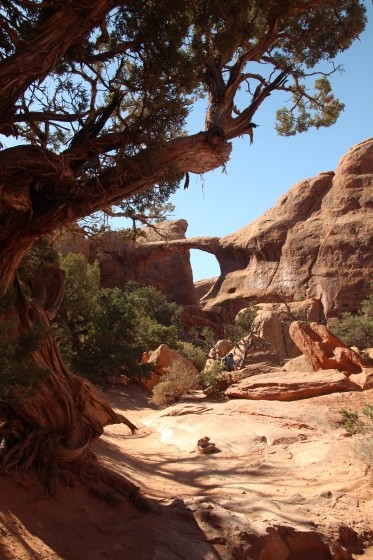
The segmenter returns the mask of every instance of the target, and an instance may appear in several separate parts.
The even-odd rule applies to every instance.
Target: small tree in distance
[[[233,323],[224,326],[225,337],[233,342],[236,349],[236,353],[240,353],[238,367],[242,367],[246,362],[248,352],[254,347],[256,331],[254,320],[257,314],[257,310],[255,302],[251,302],[248,306],[240,311],[237,315]]]
[[[373,294],[361,302],[361,308],[357,314],[353,314],[348,312],[344,312],[339,320],[334,323],[332,329],[335,334],[348,346],[355,346],[362,350],[373,346]],[[373,280],[370,285],[373,292]]]

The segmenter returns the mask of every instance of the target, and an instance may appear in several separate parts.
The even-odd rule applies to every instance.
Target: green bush
[[[192,390],[197,386],[199,378],[197,374],[193,374],[188,366],[181,360],[178,359],[173,361],[162,377],[161,381],[153,388],[153,394],[152,401],[161,407],[167,406],[179,400],[182,395]]]
[[[373,347],[373,296],[371,296],[367,299],[362,301],[360,311],[356,314],[352,314],[347,312],[343,313],[340,319],[332,327],[333,332],[348,346],[356,346],[361,349]],[[373,282],[371,285],[373,290]]]
[[[200,382],[205,388],[212,387],[214,391],[219,392],[221,383],[225,380],[226,376],[226,370],[224,365],[219,360],[215,360],[213,363],[209,362],[207,366],[200,374]]]
[[[84,256],[79,254],[70,254],[61,259],[61,266],[65,272],[65,296],[54,325],[60,352],[73,371],[86,377],[98,385],[105,385],[108,376],[122,375],[143,377],[149,373],[149,365],[139,363],[144,350],[157,348],[161,344],[166,344],[172,347],[176,347],[180,310],[176,304],[169,304],[164,296],[156,288],[140,286],[133,282],[128,283],[123,291],[118,288],[104,289],[100,287],[100,272],[98,263],[89,264]]]
[[[348,433],[353,434],[358,433],[361,429],[362,424],[359,418],[358,412],[354,411],[349,411],[343,408],[340,412],[342,417],[341,423]]]
[[[191,362],[196,368],[200,373],[204,368],[206,363],[207,357],[206,353],[200,348],[189,342],[182,341],[178,341],[176,346],[176,350],[183,356]]]
[[[366,474],[369,473],[373,482],[373,405],[367,405],[362,410],[362,417],[358,412],[343,410],[341,411],[342,417],[342,423],[350,434],[356,434],[357,438],[352,446],[356,457],[365,467]]]

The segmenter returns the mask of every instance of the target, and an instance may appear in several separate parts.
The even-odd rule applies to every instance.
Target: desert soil
[[[150,504],[150,512],[144,513],[127,503],[112,505],[91,495],[77,483],[74,487],[59,486],[55,499],[47,497],[35,475],[21,473],[0,475],[0,560],[120,560],[130,558],[137,560],[274,560],[373,559],[373,489],[371,480],[354,456],[353,445],[358,436],[348,437],[340,422],[340,409],[360,410],[365,404],[373,404],[373,390],[357,393],[341,393],[291,402],[212,399],[197,391],[175,405],[159,411],[150,400],[151,393],[135,385],[111,387],[107,395],[113,406],[137,425],[138,429],[133,436],[123,424],[107,427],[104,435],[93,445],[100,462],[138,485]],[[196,449],[197,440],[207,435],[216,445],[216,452],[202,456]],[[333,542],[338,542],[342,549],[333,549]]]

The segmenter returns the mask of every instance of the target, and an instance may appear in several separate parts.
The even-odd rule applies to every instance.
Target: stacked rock
[[[198,440],[197,445],[197,450],[198,450],[200,454],[207,454],[213,452],[216,448],[215,443],[211,442],[209,437],[206,436]]]

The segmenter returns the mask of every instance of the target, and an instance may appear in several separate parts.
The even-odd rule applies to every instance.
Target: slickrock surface
[[[43,496],[39,483],[31,476],[0,477],[0,558],[6,560],[92,560],[134,558],[138,560],[280,560],[372,559],[373,555],[373,487],[353,454],[352,445],[358,436],[348,437],[340,422],[340,408],[359,410],[366,404],[373,402],[373,391],[339,393],[295,402],[233,400],[211,400],[198,391],[173,407],[158,411],[149,400],[150,393],[137,387],[116,387],[108,393],[113,405],[139,426],[139,430],[132,436],[121,425],[108,427],[103,437],[94,446],[100,461],[138,484],[153,505],[151,513],[143,514],[129,504],[112,506],[91,496],[83,488],[60,487],[54,501]],[[207,434],[216,446],[216,452],[200,455],[195,444]]]

